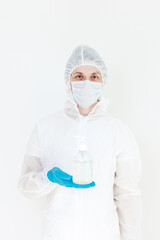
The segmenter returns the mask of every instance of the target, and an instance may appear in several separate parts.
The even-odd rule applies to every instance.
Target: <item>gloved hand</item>
[[[87,188],[95,186],[95,182],[93,181],[89,184],[77,184],[72,181],[72,176],[63,171],[59,168],[57,167],[53,167],[52,169],[47,172],[47,176],[50,181],[53,182],[57,183],[63,186],[69,187],[82,188]]]

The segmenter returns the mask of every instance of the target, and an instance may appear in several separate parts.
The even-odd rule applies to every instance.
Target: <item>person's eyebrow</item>
[[[72,75],[74,75],[79,73],[80,74],[84,74],[81,72],[77,72]],[[100,76],[100,73],[98,72],[94,72],[91,74],[99,74]]]
[[[74,75],[78,73],[83,74],[82,72],[77,72],[72,75]]]
[[[91,74],[96,74],[96,73],[100,75],[100,73],[98,72],[94,72]]]

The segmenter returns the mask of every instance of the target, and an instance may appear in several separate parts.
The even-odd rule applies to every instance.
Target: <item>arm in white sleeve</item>
[[[47,168],[43,168],[41,161],[42,151],[42,149],[40,145],[38,127],[38,123],[34,128],[28,142],[25,153],[24,158],[22,163],[20,176],[18,180],[18,188],[19,192],[23,194],[25,197],[30,198],[37,198],[46,195],[52,191],[54,190],[54,189],[57,185],[56,183],[52,183],[47,177],[47,172],[51,169]]]
[[[141,175],[142,166],[141,159],[138,147],[135,139],[133,135],[128,126],[123,124],[118,130],[116,141],[116,148],[117,152],[116,155],[116,168],[114,184],[114,200],[117,206],[117,210],[121,235],[122,240],[141,240],[141,232],[142,210],[142,205],[141,192],[139,186]]]

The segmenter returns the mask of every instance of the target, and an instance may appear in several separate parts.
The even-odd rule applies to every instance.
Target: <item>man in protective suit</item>
[[[46,195],[46,199],[43,212],[42,235],[42,240],[132,240],[141,240],[141,220],[142,216],[141,192],[139,188],[139,183],[141,175],[141,160],[138,147],[135,139],[129,127],[119,119],[111,115],[108,111],[109,100],[103,96],[103,88],[106,83],[107,77],[107,70],[104,62],[97,51],[87,45],[83,44],[76,47],[73,51],[67,62],[65,72],[66,96],[64,108],[39,120],[35,125],[29,139],[26,149],[22,165],[21,173],[18,182],[18,189],[25,197],[34,199]],[[73,181],[73,161],[76,155],[78,147],[81,142],[81,137],[84,137],[87,148],[88,155],[93,164],[93,181],[85,184],[78,184]]]

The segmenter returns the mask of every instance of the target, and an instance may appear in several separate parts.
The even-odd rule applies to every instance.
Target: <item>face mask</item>
[[[102,91],[102,83],[98,82],[93,82],[89,80],[85,80],[83,81],[79,81],[71,82],[72,86],[73,94],[73,96],[76,102],[77,103],[83,108],[87,108],[91,106],[94,102],[95,103],[100,96]]]

